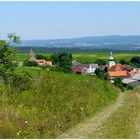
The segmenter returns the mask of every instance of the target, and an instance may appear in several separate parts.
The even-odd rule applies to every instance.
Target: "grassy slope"
[[[41,71],[38,69],[32,69],[27,69],[33,76],[33,80],[30,89],[25,91],[21,93],[17,93],[9,88],[0,85],[0,138],[54,138],[58,135],[65,131],[70,127],[90,116],[94,115],[95,113],[115,100],[119,92],[115,87],[108,83],[95,78],[83,76],[79,76],[70,74],[57,73],[53,72]]]
[[[88,53],[84,52],[86,53],[73,53],[73,59],[76,60],[80,61],[81,62],[85,63],[89,62],[87,63],[92,63],[97,59],[102,59],[107,60],[109,55],[109,52],[94,52]],[[136,56],[140,56],[139,51],[138,53],[136,52],[113,52],[113,55],[117,60],[118,61],[121,59],[129,60],[130,58]],[[28,58],[28,54],[17,54],[16,59],[18,61],[23,61],[27,59]],[[48,53],[44,55],[50,56],[52,54]]]

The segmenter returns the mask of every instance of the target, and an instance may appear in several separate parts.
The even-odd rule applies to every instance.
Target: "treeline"
[[[72,72],[72,54],[71,52],[67,53],[69,52],[64,52],[62,53],[55,53],[53,54],[49,57],[46,56],[41,54],[36,54],[36,58],[38,59],[42,59],[47,60],[45,61],[51,60],[53,64],[53,66],[46,66],[48,65],[43,66],[39,66],[39,64],[38,63],[33,61],[25,60],[23,64],[25,66],[31,66],[29,67],[35,66],[33,67],[38,67],[38,66],[45,69],[45,68],[50,70],[53,71],[57,71],[61,72],[70,73]]]
[[[92,52],[90,51],[97,52],[101,52],[112,51],[112,50],[112,49],[105,49],[89,48],[90,47],[84,48],[81,47],[77,48],[73,47],[69,48],[67,47],[63,47],[57,48],[59,47],[52,47],[54,48],[50,47],[44,47],[32,46],[30,47],[24,46],[20,47],[14,47],[17,51],[19,53],[27,53],[29,52],[31,48],[37,53],[50,53],[59,52],[57,53],[66,52]],[[128,51],[124,50],[120,50],[122,51],[121,52],[131,52],[133,51],[131,50],[132,51],[126,50]],[[116,50],[113,50],[113,53],[114,52],[120,52],[121,51]],[[140,51],[140,50],[134,50],[133,52],[137,52]]]
[[[137,68],[140,68],[140,56],[137,56],[133,57],[129,60],[127,61],[123,59],[120,60],[119,63],[124,64],[130,65]]]

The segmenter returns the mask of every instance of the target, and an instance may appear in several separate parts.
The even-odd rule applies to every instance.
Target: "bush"
[[[23,64],[25,66],[33,67],[37,67],[38,65],[38,63],[34,61],[25,60]]]
[[[127,64],[126,60],[122,59],[118,62],[122,64],[122,65]]]
[[[105,71],[104,70],[96,69],[95,71],[95,75],[96,74],[98,78],[106,80],[108,80],[108,77]]]
[[[27,72],[23,72],[19,74],[15,73],[12,78],[11,83],[12,86],[18,90],[21,91],[29,89],[29,88],[31,84],[30,81],[31,83],[31,77],[29,73]]]
[[[133,86],[129,85],[127,85],[126,88],[128,90],[133,90],[135,88]]]
[[[131,58],[130,62],[135,66],[138,67],[140,67],[140,57],[138,56]]]
[[[96,63],[100,66],[101,65],[106,65],[107,63],[107,61],[100,59],[98,59],[94,62]]]
[[[48,57],[40,54],[36,54],[36,58],[39,59],[45,59],[47,62],[48,58]]]
[[[119,89],[123,92],[124,91],[124,87],[122,81],[120,77],[115,77],[114,80],[114,85],[119,88],[121,88]]]

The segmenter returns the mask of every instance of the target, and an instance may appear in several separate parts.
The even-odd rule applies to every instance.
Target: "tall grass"
[[[30,86],[31,88],[27,90],[20,92],[16,91],[10,87],[6,87],[3,85],[0,86],[0,138],[54,138],[62,133],[77,123],[82,121],[86,118],[95,114],[95,113],[115,100],[118,95],[119,90],[114,87],[110,84],[106,82],[92,77],[84,76],[79,76],[71,74],[67,74],[54,72],[41,71],[38,69],[35,70],[31,69],[26,69],[32,76],[32,82]]]

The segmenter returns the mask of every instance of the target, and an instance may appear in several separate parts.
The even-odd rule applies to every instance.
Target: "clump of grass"
[[[84,76],[79,76],[71,74],[66,74],[54,72],[48,72],[44,70],[43,71],[24,68],[26,70],[32,75],[32,82],[30,86],[31,88],[23,91],[19,93],[9,87],[0,86],[0,91],[0,138],[54,138],[62,133],[77,123],[83,121],[84,119],[93,115],[98,111],[112,102],[115,101],[116,97],[118,96],[119,90],[114,87],[110,84],[106,82],[92,77]]]

